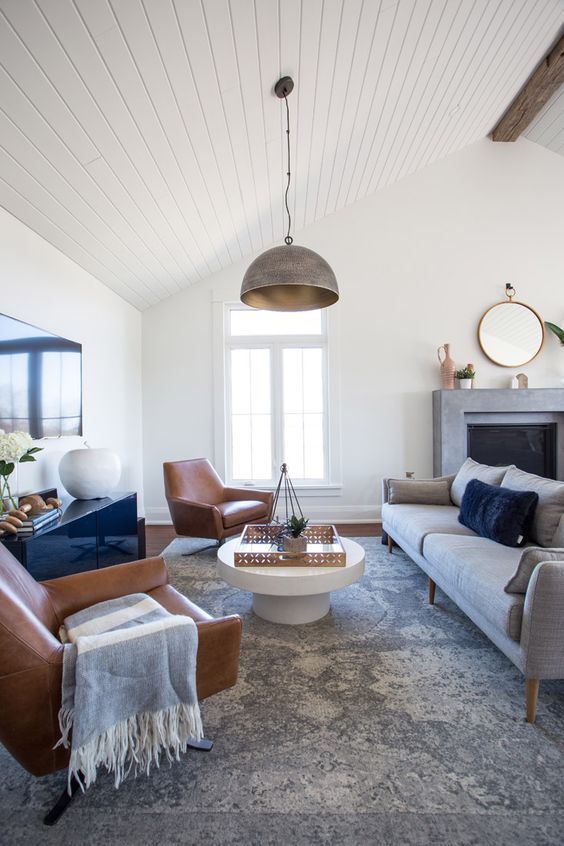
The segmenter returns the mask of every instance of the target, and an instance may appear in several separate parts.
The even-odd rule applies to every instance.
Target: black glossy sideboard
[[[31,535],[2,541],[6,547],[17,558],[36,580],[43,580],[132,561],[144,556],[144,537],[139,537],[139,529],[143,530],[143,522],[137,519],[137,497],[135,493],[115,493],[101,500],[71,500],[64,505],[60,519]]]

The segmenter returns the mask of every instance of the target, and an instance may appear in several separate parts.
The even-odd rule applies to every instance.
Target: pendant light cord
[[[288,218],[288,229],[284,240],[287,245],[291,245],[293,243],[293,239],[290,234],[291,226],[291,216],[288,201],[288,195],[290,187],[291,178],[290,155],[290,123],[288,99],[286,94],[284,94],[284,99],[286,107],[287,126],[286,130],[287,138],[287,183],[285,193],[285,206]]]

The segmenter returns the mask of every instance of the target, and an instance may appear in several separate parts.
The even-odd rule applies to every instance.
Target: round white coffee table
[[[217,569],[220,576],[229,584],[253,594],[253,610],[260,617],[271,622],[295,625],[316,621],[326,615],[330,608],[330,593],[345,587],[359,580],[364,573],[365,551],[359,544],[347,538],[340,538],[346,553],[346,567],[234,567],[234,552],[240,538],[236,538],[222,545],[218,551]]]

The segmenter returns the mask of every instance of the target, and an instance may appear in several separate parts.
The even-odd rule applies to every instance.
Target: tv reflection
[[[82,349],[81,345],[0,313],[0,428],[7,432],[16,431],[27,431],[34,438],[51,437],[82,434]]]

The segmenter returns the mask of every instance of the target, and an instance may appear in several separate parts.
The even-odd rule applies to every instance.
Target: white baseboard
[[[381,522],[381,508],[377,506],[318,506],[307,509],[305,516],[312,521],[318,521],[324,523],[335,523],[352,524],[376,522]],[[171,525],[170,515],[167,507],[150,507],[146,507],[146,525]]]
[[[153,507],[147,506],[145,516],[147,526],[148,525],[171,525],[172,523],[168,508],[164,507]]]

